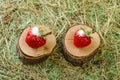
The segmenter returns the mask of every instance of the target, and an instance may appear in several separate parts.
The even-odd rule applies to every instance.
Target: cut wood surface
[[[67,30],[67,32],[65,34],[63,42],[64,49],[65,53],[64,54],[68,56],[70,57],[68,58],[77,59],[78,61],[78,62],[86,59],[93,55],[95,55],[95,52],[99,47],[101,43],[101,40],[99,34],[97,32],[93,32],[93,29],[91,27],[84,25],[76,25]],[[93,37],[91,38],[91,42],[90,45],[87,46],[82,48],[78,48],[74,45],[73,40],[75,31],[80,30],[82,28],[86,31],[92,31],[92,34],[89,36]]]
[[[22,33],[19,39],[18,46],[18,48],[22,54],[22,56],[23,56],[28,59],[36,59],[46,56],[50,55],[54,48],[56,44],[56,40],[55,36],[51,33],[51,30],[47,27],[42,26],[38,25],[34,25],[39,27],[41,27],[39,28],[43,31],[43,35],[46,35],[46,44],[43,46],[36,49],[29,47],[25,41],[26,36],[28,31],[30,28],[31,27],[26,28]]]

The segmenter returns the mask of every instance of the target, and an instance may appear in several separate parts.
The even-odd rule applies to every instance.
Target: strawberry
[[[37,48],[42,46],[45,45],[46,41],[43,36],[41,36],[39,29],[39,28],[35,26],[36,27],[32,27],[29,29],[25,39],[25,42],[32,48]]]
[[[79,48],[81,48],[87,46],[91,43],[91,37],[86,34],[84,30],[80,29],[82,30],[77,30],[74,35],[74,45]]]

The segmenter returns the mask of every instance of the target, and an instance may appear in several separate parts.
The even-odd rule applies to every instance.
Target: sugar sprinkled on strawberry
[[[37,48],[42,46],[45,45],[46,41],[43,36],[42,36],[38,27],[36,26],[34,27],[32,27],[29,29],[25,39],[25,41],[28,45],[29,46],[32,48]]]
[[[36,26],[32,28],[32,33],[35,35],[39,36],[40,34],[40,32],[37,26]]]
[[[81,48],[87,46],[91,43],[91,37],[86,34],[84,30],[80,29],[82,30],[77,30],[74,35],[74,45],[79,48]]]
[[[82,30],[78,30],[78,32],[77,32],[79,36],[84,36],[85,34],[86,33]]]

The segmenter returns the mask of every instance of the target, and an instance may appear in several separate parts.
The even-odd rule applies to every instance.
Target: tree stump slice
[[[32,64],[36,63],[41,62],[46,59],[47,59],[47,57],[51,54],[54,49],[56,45],[56,39],[54,35],[53,35],[51,30],[47,27],[39,25],[34,25],[41,28],[40,29],[43,31],[43,35],[46,35],[46,44],[40,47],[35,49],[28,46],[26,42],[25,43],[25,39],[29,29],[31,28],[29,27],[23,30],[22,34],[20,35],[17,47],[18,51],[17,49],[20,58],[23,63],[31,63],[29,64],[34,63]]]
[[[77,65],[84,63],[87,61],[89,61],[95,54],[99,47],[101,43],[101,39],[98,33],[97,32],[93,32],[93,29],[91,27],[84,25],[77,25],[73,26],[67,30],[64,36],[63,43],[64,49],[63,47],[64,52],[65,53],[63,53],[66,59],[67,60],[72,63],[72,64]],[[87,46],[82,48],[78,48],[74,45],[73,40],[75,31],[79,30],[80,29],[82,28],[86,31],[90,31],[93,33],[89,36],[93,37],[91,38],[91,42],[90,45]]]

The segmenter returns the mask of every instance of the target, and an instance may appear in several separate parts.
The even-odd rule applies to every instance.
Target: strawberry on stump
[[[30,28],[25,39],[26,43],[31,47],[33,48],[37,48],[42,46],[45,45],[46,41],[42,35],[41,34],[40,29],[36,26],[31,28]]]
[[[75,25],[68,29],[64,36],[63,43],[64,48],[62,49],[64,49],[64,53],[63,53],[66,59],[67,60],[73,64],[74,65],[79,65],[86,62],[87,61],[89,61],[95,54],[99,47],[101,43],[101,39],[98,33],[97,32],[93,32],[93,29],[91,27],[84,25]]]
[[[79,48],[80,46],[81,48],[87,46],[91,43],[91,39],[90,36],[87,35],[84,30],[80,29],[81,30],[78,30],[75,32],[73,42],[74,40],[74,45]]]
[[[55,47],[56,43],[56,39],[54,35],[53,35],[51,30],[47,27],[39,25],[34,25],[36,26],[29,27],[25,29],[24,30],[19,38],[17,49],[18,47],[18,50],[19,56],[23,63],[28,63],[32,64],[40,62],[44,60],[51,54]]]

